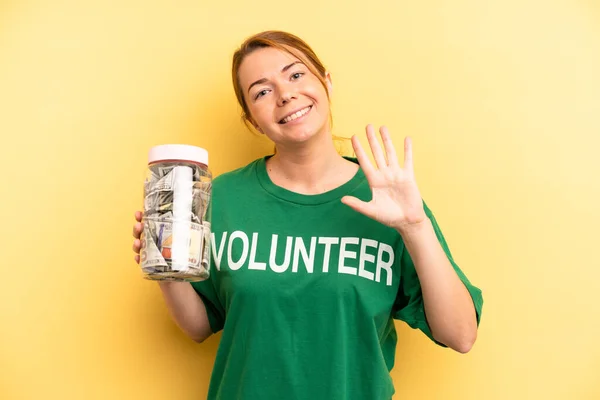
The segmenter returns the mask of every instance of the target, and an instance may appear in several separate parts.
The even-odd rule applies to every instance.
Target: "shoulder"
[[[218,190],[236,187],[249,183],[251,179],[256,177],[256,170],[259,163],[264,162],[264,158],[260,158],[251,162],[246,165],[221,174],[215,177],[212,182],[213,190]]]

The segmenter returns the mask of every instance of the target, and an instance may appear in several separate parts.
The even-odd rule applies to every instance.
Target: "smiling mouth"
[[[305,115],[312,109],[312,105],[309,106],[304,108],[305,109],[300,110],[293,114],[279,121],[279,124],[285,124],[289,122],[293,121]]]

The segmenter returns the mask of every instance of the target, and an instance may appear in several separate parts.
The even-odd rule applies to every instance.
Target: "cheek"
[[[324,116],[324,117],[330,113],[329,104],[327,94],[321,87],[321,89],[313,88],[313,91],[308,95],[313,99],[317,105],[318,114]]]
[[[265,113],[266,108],[261,104],[255,105],[257,104],[254,104],[249,106],[250,115],[251,115],[254,121],[260,125],[265,119],[266,117],[266,111]]]
[[[265,107],[257,111],[257,122],[262,125],[263,124],[269,124],[273,122],[273,114],[270,108]]]
[[[328,100],[327,93],[324,87],[323,87],[318,80],[317,82],[313,84],[306,88],[306,94],[313,98],[314,100],[318,102],[321,107],[328,105]]]

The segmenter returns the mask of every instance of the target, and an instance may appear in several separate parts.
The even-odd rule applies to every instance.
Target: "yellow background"
[[[600,262],[598,257],[600,212],[600,7],[597,1],[556,0],[350,1],[343,2],[223,1],[0,1],[1,257],[0,399],[205,399],[219,334],[200,346],[182,335],[169,318],[156,284],[142,279],[131,250],[133,215],[142,205],[142,183],[149,146],[164,143],[187,143],[207,147],[215,176],[270,152],[271,145],[242,126],[229,79],[232,50],[248,35],[266,29],[284,29],[300,35],[313,46],[333,75],[334,133],[344,136],[358,134],[365,145],[365,124],[388,125],[399,148],[405,135],[413,136],[417,179],[424,197],[434,211],[464,272],[484,291],[485,305],[478,341],[470,354],[462,355],[436,347],[421,334],[398,322],[400,340],[393,375],[399,399],[600,399]]]

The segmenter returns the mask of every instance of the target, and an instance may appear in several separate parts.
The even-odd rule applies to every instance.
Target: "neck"
[[[319,194],[333,189],[350,180],[359,167],[346,160],[338,154],[333,143],[330,133],[326,131],[326,134],[318,135],[308,142],[292,146],[281,144],[277,146],[277,153],[267,161],[267,171],[274,184],[295,192],[305,194]]]

